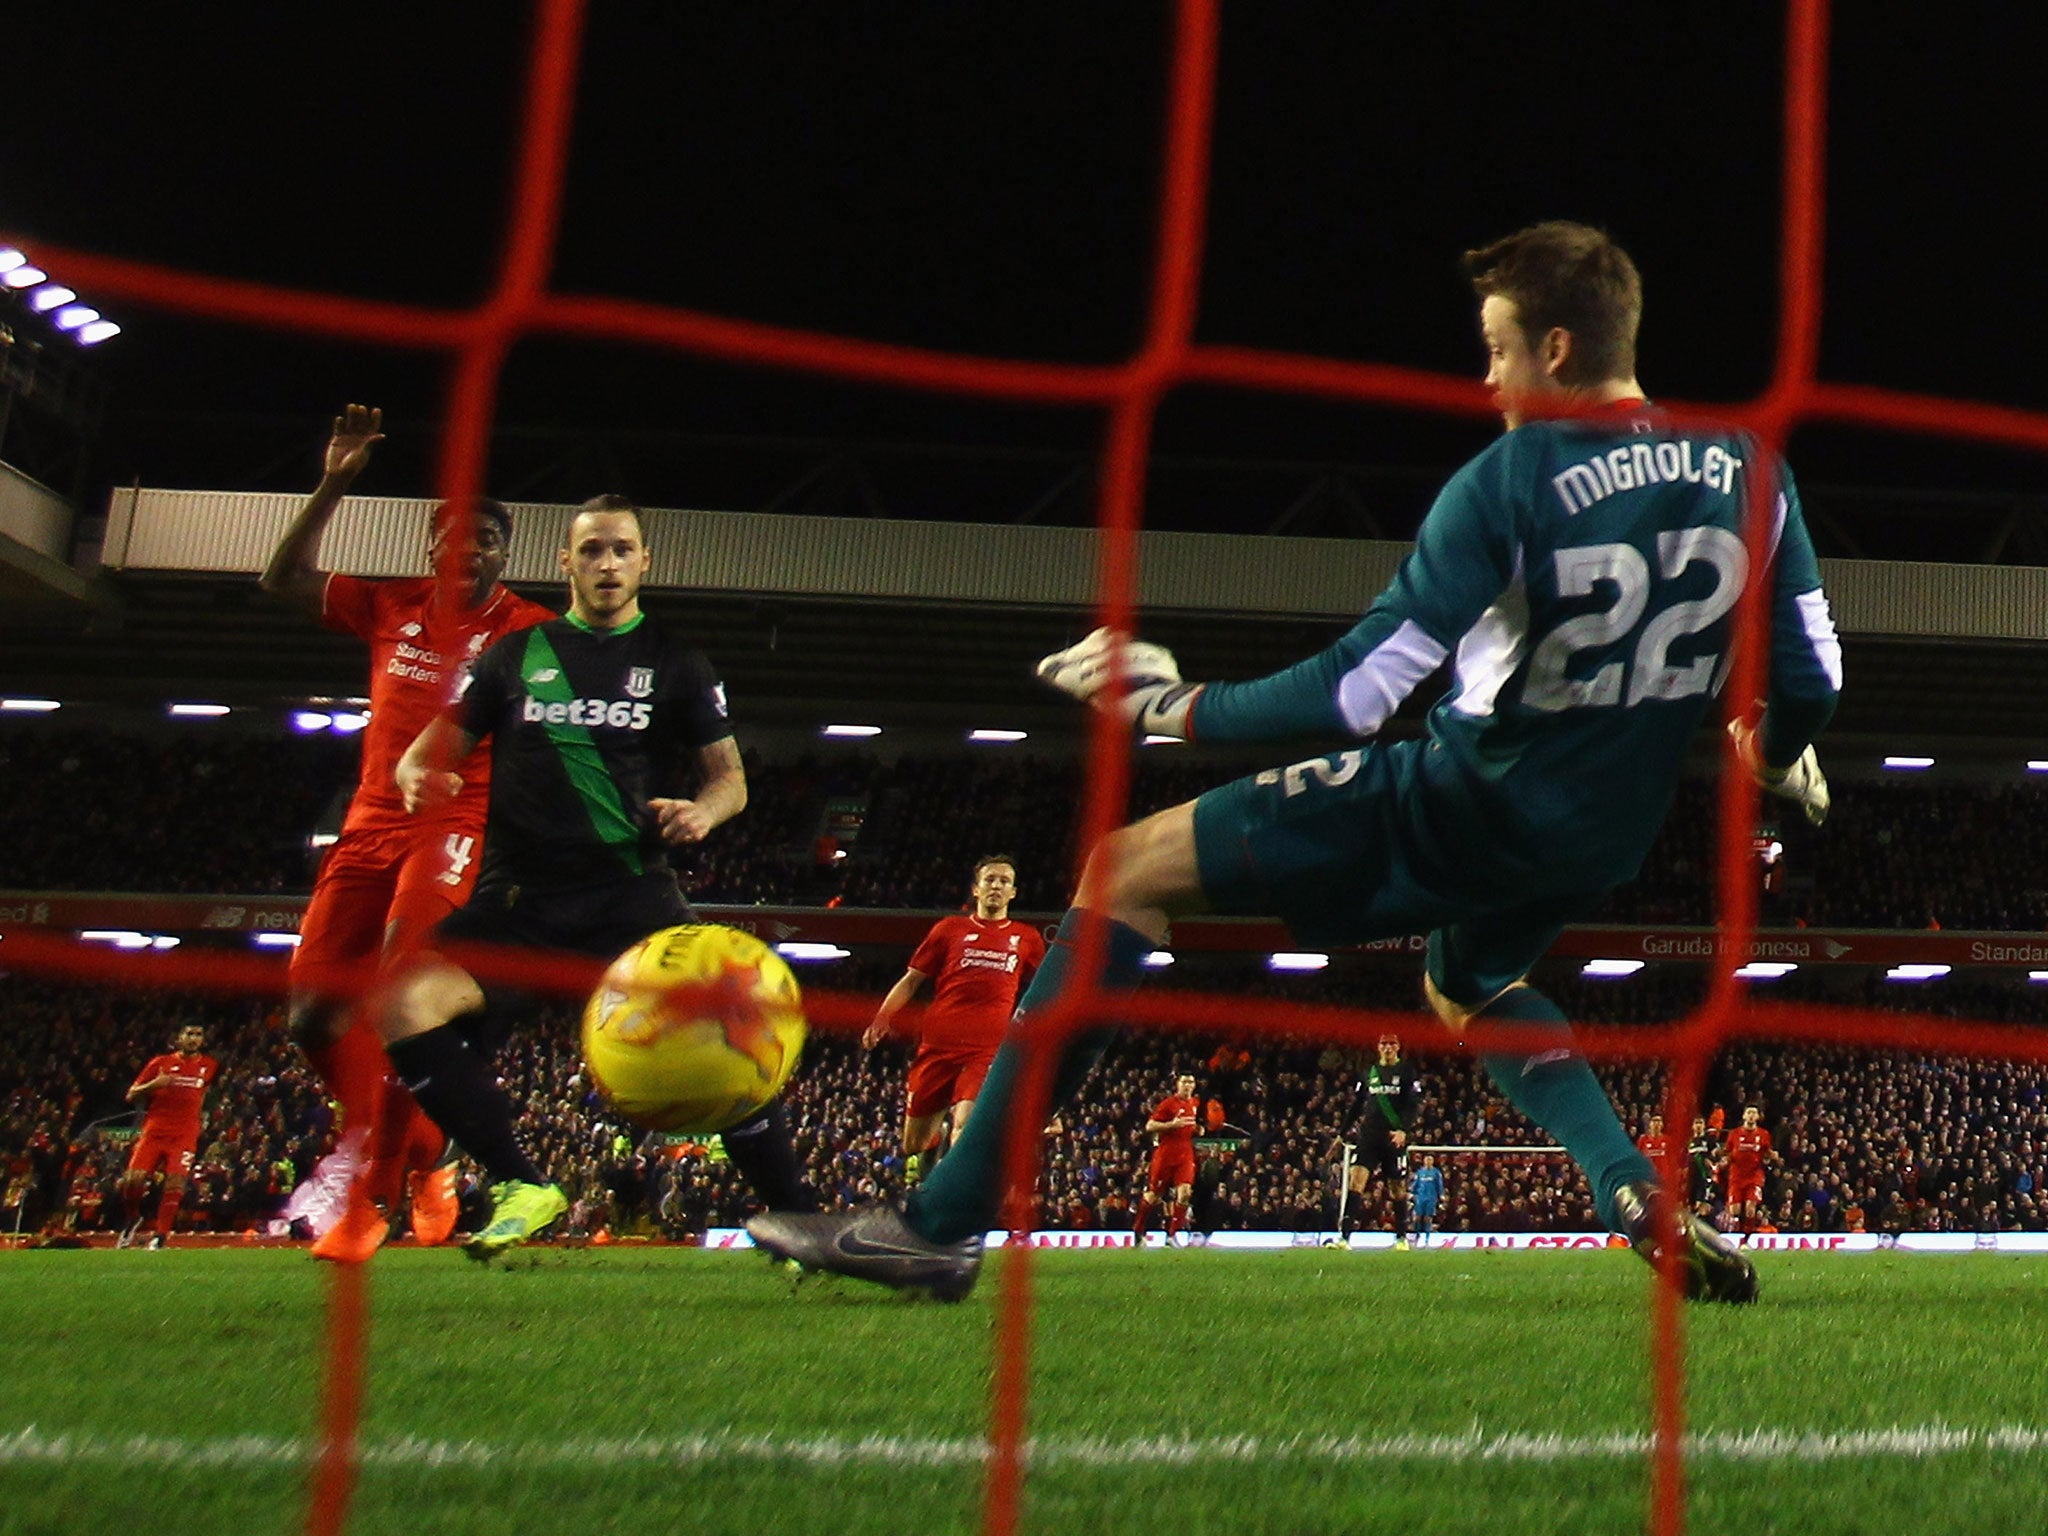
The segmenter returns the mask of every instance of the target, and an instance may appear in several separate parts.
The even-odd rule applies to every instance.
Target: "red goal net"
[[[535,335],[658,346],[707,357],[882,386],[1094,409],[1103,414],[1096,622],[1130,631],[1136,624],[1136,556],[1155,418],[1170,391],[1196,383],[1480,417],[1491,408],[1475,381],[1401,368],[1196,341],[1219,33],[1217,0],[1177,0],[1149,297],[1139,346],[1119,363],[1069,364],[967,355],[812,333],[621,298],[558,291],[549,284],[563,203],[585,10],[581,0],[543,0],[531,45],[509,226],[490,293],[473,308],[445,309],[294,291],[15,238],[41,262],[101,296],[212,320],[443,355],[451,362],[438,494],[459,506],[483,487],[498,383],[513,344]],[[1747,402],[1677,411],[1734,425],[1779,452],[1796,426],[1822,421],[2048,449],[2048,417],[1827,381],[1819,377],[1829,10],[1825,0],[1792,0],[1785,36],[1778,348],[1768,387]],[[1730,1042],[1759,1036],[2048,1060],[2048,1046],[2036,1032],[1861,1010],[1779,1006],[1751,997],[1723,966],[1693,1015],[1666,1028],[1580,1031],[1588,1055],[1668,1064],[1667,1124],[1688,1125],[1715,1053]],[[1368,1045],[1387,1020],[1368,1012],[1166,992],[1112,999],[1084,984],[1064,998],[1046,1033],[1052,1040],[1112,1019],[1162,1028],[1309,1035]],[[1032,1343],[1033,1268],[1026,1247],[1000,1270],[983,1529],[1004,1536],[1019,1526]],[[363,1383],[364,1303],[359,1271],[335,1271],[320,1463],[308,1509],[309,1530],[344,1527]],[[1657,1286],[1648,1347],[1654,1379],[1650,1529],[1671,1536],[1685,1528],[1686,1349],[1676,1269]],[[276,968],[203,956],[154,958],[150,964],[11,941],[10,964],[131,984],[207,983],[251,990],[277,986]],[[1758,920],[1749,846],[1758,791],[1744,774],[1723,773],[1719,802],[1719,924],[1738,946]],[[1124,820],[1132,776],[1129,739],[1111,715],[1094,717],[1080,845],[1090,847]],[[1025,1226],[1039,1115],[1015,1116],[1009,1152],[1013,1223]],[[1727,698],[1756,694],[1766,609],[1753,590],[1739,608],[1744,643]],[[824,997],[819,1006],[827,1024],[865,1019],[863,1001]],[[1050,1054],[1035,1058],[1027,1104],[1043,1105],[1050,1080]],[[1514,1031],[1476,1032],[1465,1048],[1514,1045]],[[1082,977],[1096,970],[1104,936],[1085,939]],[[1680,1183],[1676,1155],[1666,1182]]]

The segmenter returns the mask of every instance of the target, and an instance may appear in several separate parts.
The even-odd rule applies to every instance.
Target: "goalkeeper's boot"
[[[1743,1304],[1754,1303],[1758,1294],[1758,1279],[1754,1266],[1741,1249],[1691,1211],[1681,1208],[1676,1211],[1681,1262],[1687,1300]],[[1664,1191],[1646,1181],[1624,1185],[1615,1195],[1616,1218],[1632,1249],[1656,1269],[1662,1256]]]
[[[913,1187],[920,1181],[925,1170],[923,1157],[918,1154],[912,1154],[905,1159],[905,1189]]]
[[[493,1212],[491,1221],[463,1247],[471,1259],[486,1260],[535,1238],[565,1214],[569,1203],[559,1185],[542,1185],[507,1179],[493,1186]]]
[[[983,1240],[978,1236],[952,1243],[932,1243],[909,1228],[897,1206],[875,1205],[851,1212],[824,1214],[763,1213],[747,1222],[747,1231],[756,1244],[779,1260],[792,1260],[807,1270],[824,1271],[863,1279],[898,1290],[921,1291],[939,1300],[959,1301],[972,1291],[982,1264]]]

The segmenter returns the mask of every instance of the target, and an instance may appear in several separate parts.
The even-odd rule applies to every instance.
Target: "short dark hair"
[[[468,501],[467,506],[472,514],[486,517],[498,524],[505,541],[509,544],[512,534],[512,517],[508,508],[496,499],[478,495]],[[456,503],[444,502],[436,506],[433,515],[434,524],[438,529],[445,513]]]
[[[971,881],[978,881],[981,872],[989,866],[999,864],[1009,866],[1014,874],[1017,868],[1016,860],[1008,853],[990,853],[978,859],[972,868]]]
[[[1557,378],[1566,385],[1587,385],[1633,376],[1635,369],[1635,345],[1643,305],[1640,274],[1628,254],[1602,230],[1570,221],[1548,221],[1530,226],[1464,255],[1463,265],[1481,299],[1496,295],[1514,303],[1521,330],[1533,345],[1555,327],[1569,331],[1574,345]]]
[[[588,514],[629,514],[633,516],[644,540],[645,534],[644,516],[640,507],[628,497],[615,493],[600,493],[579,504],[572,512],[568,527],[572,527],[577,517]]]

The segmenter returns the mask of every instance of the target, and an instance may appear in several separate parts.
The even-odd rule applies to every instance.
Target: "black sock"
[[[728,1157],[763,1202],[773,1210],[791,1213],[812,1213],[819,1208],[815,1197],[803,1180],[782,1103],[778,1100],[751,1118],[720,1134]]]
[[[538,1184],[549,1182],[517,1144],[511,1104],[488,1066],[455,1029],[444,1026],[387,1045],[386,1051],[395,1071],[429,1118],[480,1165],[494,1182],[513,1180]]]

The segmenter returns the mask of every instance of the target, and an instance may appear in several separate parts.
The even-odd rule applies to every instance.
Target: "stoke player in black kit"
[[[1414,1070],[1400,1060],[1400,1039],[1387,1033],[1376,1041],[1376,1060],[1353,1085],[1358,1100],[1357,1157],[1350,1170],[1351,1185],[1346,1210],[1355,1210],[1368,1190],[1371,1175],[1376,1172],[1391,1193],[1398,1245],[1406,1246],[1408,1235],[1408,1212],[1405,1183],[1407,1144],[1419,1110],[1420,1092]]]
[[[572,602],[565,616],[507,637],[480,655],[452,706],[423,730],[399,761],[395,777],[409,811],[452,799],[461,781],[445,767],[490,738],[492,773],[483,865],[470,901],[435,928],[437,940],[546,949],[608,959],[654,931],[695,920],[667,860],[670,845],[696,843],[746,805],[746,779],[729,723],[724,689],[706,658],[641,613],[638,593],[650,561],[637,508],[623,498],[603,495],[576,511],[560,555]],[[379,1020],[388,1056],[426,1113],[482,1166],[493,1182],[493,1219],[465,1250],[486,1259],[533,1237],[567,1211],[567,1199],[518,1143],[513,1110],[488,1060],[532,995],[476,978],[437,954],[426,953],[396,981]],[[766,1203],[781,1209],[815,1209],[799,1175],[782,1108],[777,1104],[722,1134],[728,1155]]]

